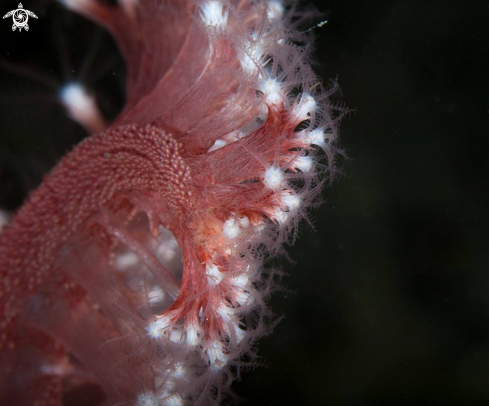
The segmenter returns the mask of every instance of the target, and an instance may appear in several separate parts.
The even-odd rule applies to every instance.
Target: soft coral
[[[310,206],[316,202],[325,177],[333,175],[338,121],[327,101],[332,91],[324,91],[307,62],[308,53],[291,41],[303,37],[288,30],[292,13],[284,14],[279,2],[225,1],[121,1],[117,8],[94,0],[64,0],[65,5],[105,25],[114,35],[128,64],[128,99],[124,110],[110,129],[88,138],[67,155],[37,189],[0,236],[1,311],[2,399],[22,399],[17,404],[60,401],[62,376],[79,375],[100,384],[109,404],[167,405],[219,403],[242,368],[255,363],[254,342],[269,330],[267,320],[271,315],[264,301],[273,288],[274,271],[264,270],[266,260],[278,254],[282,245],[295,237],[293,231]],[[163,230],[170,230],[182,250],[183,272],[180,287],[178,272],[164,265],[156,243]],[[120,269],[121,257],[132,251],[136,261]],[[316,146],[323,148],[329,160],[327,167],[321,164]],[[159,290],[158,307],[152,303],[152,291]],[[15,367],[27,364],[27,368],[19,373]]]

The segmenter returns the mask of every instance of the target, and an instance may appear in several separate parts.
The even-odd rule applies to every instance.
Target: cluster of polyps
[[[154,348],[154,356],[149,360],[150,380],[140,377],[134,401],[137,406],[145,406],[219,403],[241,368],[255,364],[254,342],[267,331],[266,321],[270,315],[264,301],[272,289],[274,271],[264,270],[265,260],[277,254],[284,243],[293,240],[298,222],[316,201],[325,177],[333,172],[337,123],[332,117],[328,98],[335,90],[324,91],[307,62],[307,50],[293,43],[295,39],[304,39],[290,30],[294,10],[287,11],[281,1],[222,1],[218,0],[162,2],[123,0],[111,16],[103,2],[64,0],[65,5],[110,27],[119,42],[128,62],[130,92],[126,109],[116,124],[152,124],[150,131],[161,128],[180,143],[182,150],[170,166],[175,182],[168,186],[169,204],[163,205],[171,214],[160,214],[157,204],[142,204],[139,197],[132,202],[149,216],[151,223],[158,222],[173,232],[182,250],[184,267],[182,285],[176,302],[146,316],[137,335],[145,337],[144,343]],[[168,50],[175,62],[158,61],[166,67],[165,72],[155,73],[159,56],[145,57],[146,42],[157,49],[160,42],[173,41],[147,29],[174,30],[178,50]],[[137,252],[149,269],[152,261],[133,240],[107,225],[107,230]],[[145,293],[150,307],[163,303],[168,287],[159,286]],[[115,261],[121,268],[137,266],[138,259],[126,254],[119,254]]]

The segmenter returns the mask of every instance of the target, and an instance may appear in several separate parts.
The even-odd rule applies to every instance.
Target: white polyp
[[[175,342],[173,343],[178,343],[182,342],[183,336],[183,330],[181,326],[173,326],[173,327],[170,331],[170,333],[168,337],[170,341]]]
[[[309,156],[303,155],[294,160],[293,165],[295,168],[300,170],[301,172],[306,173],[310,172],[313,166],[313,159]]]
[[[149,298],[149,304],[152,305],[157,305],[163,303],[166,297],[166,295],[162,288],[160,286],[156,286],[150,291]]]
[[[280,224],[278,225],[282,225],[286,223],[290,216],[290,213],[282,210],[283,209],[278,208],[274,211],[273,216],[273,218]]]
[[[268,4],[268,8],[267,15],[269,20],[272,21],[276,21],[281,19],[284,13],[284,7],[281,0],[271,0]]]
[[[176,239],[172,233],[160,226],[160,235],[157,237],[160,243],[157,249],[157,257],[161,260],[168,262],[174,259],[176,255],[180,248]]]
[[[152,392],[147,392],[140,395],[139,396],[134,406],[160,406],[160,403],[158,397]]]
[[[246,336],[246,331],[242,329],[237,325],[234,325],[234,333],[238,344],[243,341]]]
[[[186,371],[185,367],[179,362],[177,362],[174,367],[173,370],[172,375],[177,379],[181,378],[185,375]]]
[[[231,296],[234,301],[240,305],[245,304],[248,300],[250,296],[250,292],[251,287],[249,278],[247,274],[242,274],[238,276],[231,279],[232,287],[232,291]]]
[[[235,317],[233,309],[224,303],[222,301],[217,309],[217,312],[224,321],[229,322]]]
[[[151,339],[157,339],[161,338],[164,333],[171,325],[172,324],[169,318],[165,315],[156,319],[155,321],[148,323],[146,330]]]
[[[232,320],[225,322],[223,326],[225,332],[230,338],[234,337],[236,341],[237,345],[238,344],[246,337],[246,331],[241,329],[239,326],[239,321],[235,320],[237,319],[232,319]]]
[[[322,129],[317,128],[311,131],[305,135],[305,137],[306,141],[310,144],[315,145],[322,147],[326,146],[324,137],[324,133]]]
[[[307,93],[303,93],[299,102],[294,109],[294,115],[300,120],[307,120],[312,112],[316,109],[317,105],[316,101],[311,95]]]
[[[201,6],[201,17],[205,24],[212,26],[221,27],[225,26],[227,22],[228,12],[224,7],[221,1],[215,0],[205,1]]]
[[[267,188],[274,190],[279,190],[281,189],[283,185],[284,179],[283,173],[281,169],[275,166],[273,166],[267,169],[266,169],[264,177],[264,183]]]
[[[263,222],[260,222],[260,223],[254,226],[253,230],[255,238],[261,238],[263,234],[266,230],[268,225]]]
[[[252,264],[248,263],[243,265],[243,275],[247,275],[248,279],[250,279],[248,275],[251,275],[252,277],[257,276],[260,270],[260,265],[259,265],[255,263]],[[263,227],[263,224],[262,224],[258,227]]]
[[[281,88],[280,82],[270,78],[262,80],[259,86],[259,90],[262,91],[265,96],[265,102],[272,105],[279,104],[284,100]]]
[[[214,143],[213,146],[210,147],[207,152],[211,152],[219,149],[227,145],[227,142],[221,139],[217,139]]]
[[[301,204],[301,198],[296,194],[294,194],[289,191],[285,191],[282,195],[282,202],[283,206],[287,207],[288,210],[291,211],[295,210],[299,208]]]
[[[187,344],[192,346],[196,346],[200,344],[199,331],[198,327],[196,326],[192,323],[188,323],[185,328],[186,336],[186,342]]]
[[[139,261],[139,257],[138,259],[137,255],[132,252],[125,252],[115,256],[115,268],[122,271],[125,270],[130,267],[136,265]]]
[[[250,297],[250,293],[246,290],[243,288],[234,288],[233,291],[233,300],[241,306],[245,304],[249,299]]]
[[[59,97],[61,102],[64,106],[71,118],[85,128],[90,133],[102,131],[106,126],[105,121],[96,103],[94,96],[88,92],[86,88],[79,83],[71,82],[62,87],[59,93]]]
[[[223,233],[227,239],[231,239],[230,240],[235,238],[239,235],[240,231],[239,223],[237,223],[234,217],[230,217],[232,218],[227,219],[223,225]]]
[[[225,367],[228,361],[228,358],[224,352],[223,353],[222,344],[218,341],[212,341],[206,351],[209,359],[210,365],[213,370],[220,370]]]
[[[208,263],[206,266],[206,274],[209,286],[215,286],[219,284],[222,280],[224,275],[223,274],[219,269],[218,266],[213,263]]]
[[[162,337],[164,329],[162,324],[160,320],[156,320],[156,321],[149,323],[147,327],[146,326],[146,330],[151,339],[158,339]]]
[[[237,276],[233,278],[232,277],[232,282],[233,286],[236,286],[242,289],[244,289],[248,288],[249,284],[249,276],[246,274],[241,274]]]
[[[246,215],[241,215],[238,220],[238,223],[241,228],[248,228],[250,224],[249,219]]]

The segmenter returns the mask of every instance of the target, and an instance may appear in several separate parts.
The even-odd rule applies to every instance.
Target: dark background
[[[345,174],[323,193],[326,203],[313,213],[315,233],[303,224],[299,241],[289,251],[296,264],[282,263],[289,275],[284,282],[293,293],[274,296],[270,307],[285,317],[271,336],[260,341],[260,352],[268,366],[247,374],[234,388],[253,405],[476,405],[489,403],[489,225],[487,220],[489,157],[489,1],[368,1],[334,0],[315,3],[330,22],[316,32],[316,71],[326,80],[337,76],[344,94],[339,98],[356,111],[344,119],[340,136],[349,159],[344,162]],[[83,130],[69,121],[55,101],[53,89],[27,75],[48,75],[59,83],[70,77],[84,77],[94,88],[106,114],[113,117],[122,103],[124,73],[109,37],[90,24],[61,10],[57,4],[30,0],[23,5],[37,14],[40,20],[30,19],[30,32],[11,33],[11,20],[0,20],[0,124],[0,207],[12,211],[65,151],[84,136]],[[8,63],[30,69],[22,76],[12,74]],[[17,1],[0,1],[2,15],[14,7]]]

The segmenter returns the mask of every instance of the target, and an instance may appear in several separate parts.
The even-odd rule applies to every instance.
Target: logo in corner
[[[13,20],[12,31],[14,31],[18,28],[20,33],[23,27],[27,32],[29,29],[29,25],[27,24],[29,16],[38,19],[38,17],[32,12],[28,10],[24,9],[22,3],[19,3],[18,8],[9,12],[3,16],[3,19],[7,18],[12,16]]]

